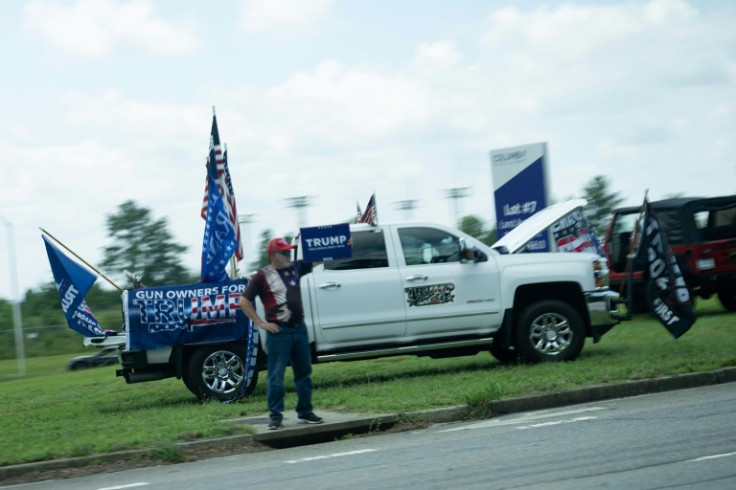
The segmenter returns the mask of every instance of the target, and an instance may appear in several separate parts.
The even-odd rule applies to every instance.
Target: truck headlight
[[[595,282],[596,288],[608,288],[609,284],[609,273],[608,262],[606,258],[597,256],[593,260],[593,271]]]

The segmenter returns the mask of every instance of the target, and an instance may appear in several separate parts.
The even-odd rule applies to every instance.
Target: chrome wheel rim
[[[558,356],[567,350],[573,341],[574,333],[570,326],[568,319],[561,315],[554,313],[546,313],[537,317],[532,323],[530,330],[529,339],[534,349],[540,353],[549,356]]]
[[[229,394],[237,390],[243,382],[246,370],[242,360],[232,352],[226,351],[216,351],[208,356],[203,363],[202,368],[202,378],[204,383],[211,391],[223,394]]]

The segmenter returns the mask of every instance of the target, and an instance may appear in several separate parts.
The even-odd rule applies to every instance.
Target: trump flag
[[[645,198],[644,207],[642,233],[636,255],[641,252],[646,257],[651,289],[649,295],[651,311],[656,315],[658,319],[670,332],[676,339],[687,332],[696,320],[692,300],[675,255],[672,251],[655,215]]]
[[[44,240],[48,256],[62,308],[70,328],[86,336],[105,336],[104,332],[84,301],[84,297],[97,279],[96,276],[71,259],[49,241],[48,237],[41,235]]]

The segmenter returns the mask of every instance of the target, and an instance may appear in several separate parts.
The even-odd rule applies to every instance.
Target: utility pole
[[[416,207],[417,200],[404,200],[394,203],[397,204],[397,209],[404,211],[404,219],[409,220],[413,219],[413,211]]]
[[[288,198],[285,200],[289,203],[288,207],[296,209],[298,218],[299,227],[301,228],[305,226],[307,221],[306,212],[306,208],[312,204],[312,196],[297,196],[295,197]]]
[[[467,198],[470,194],[470,187],[458,187],[454,188],[445,189],[445,198],[452,200],[453,213],[455,225],[458,225],[460,220],[460,199]]]
[[[11,288],[11,293],[13,297],[12,307],[15,338],[16,355],[18,367],[18,373],[21,377],[25,375],[25,354],[20,304],[21,306],[21,301],[18,294],[17,275],[17,265],[15,255],[15,247],[12,222],[8,221],[0,212],[0,220],[2,220],[6,228],[6,232],[8,244],[8,253]]]

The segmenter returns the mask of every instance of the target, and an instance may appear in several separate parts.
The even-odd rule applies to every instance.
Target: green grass
[[[395,413],[471,403],[480,409],[488,401],[522,395],[555,392],[586,386],[683,373],[706,371],[736,364],[736,313],[726,313],[717,301],[699,301],[697,324],[677,341],[652,317],[644,315],[615,327],[597,344],[587,342],[582,354],[576,362],[512,366],[500,365],[487,352],[475,356],[438,360],[409,356],[345,363],[330,363],[314,366],[314,403],[317,410],[346,411],[361,413]],[[26,376],[18,377],[16,360],[0,361],[0,466],[65,457],[78,456],[135,448],[154,448],[153,457],[175,462],[180,456],[175,447],[176,442],[252,432],[252,428],[226,421],[235,418],[262,414],[266,412],[265,379],[260,382],[252,396],[237,403],[200,402],[176,379],[130,385],[114,375],[114,366],[70,373],[65,369],[69,355],[26,359]],[[287,373],[287,410],[292,411],[297,400]]]

